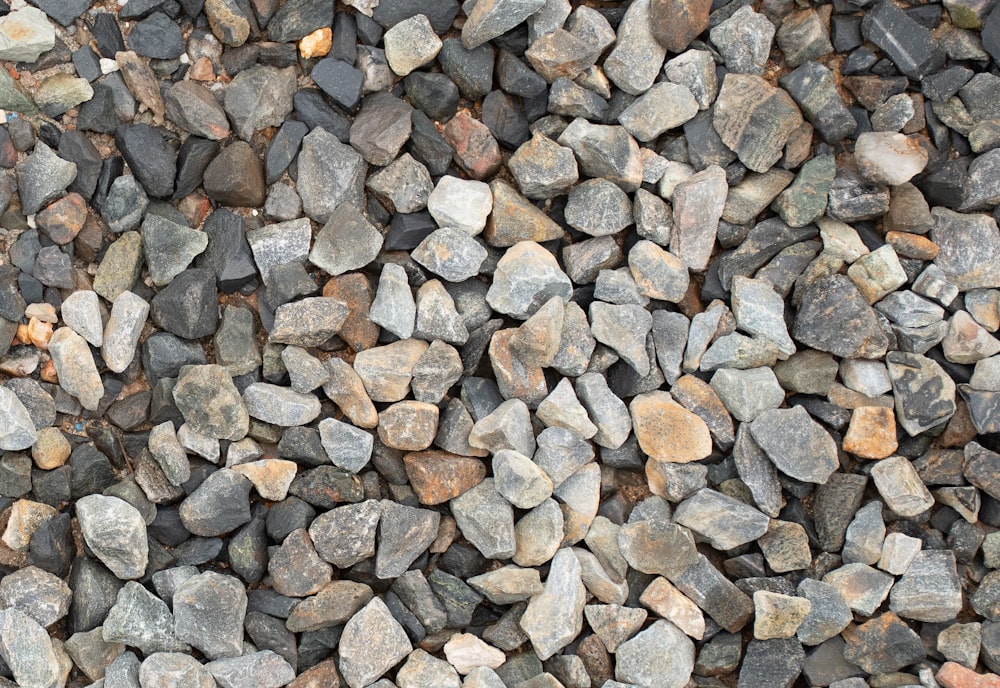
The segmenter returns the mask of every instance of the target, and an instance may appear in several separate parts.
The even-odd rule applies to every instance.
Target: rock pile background
[[[0,685],[154,687],[602,688],[983,687],[1000,685],[1000,557],[1000,231],[1000,9],[987,0],[895,4],[890,0],[766,1],[372,0],[12,0],[0,3],[0,208]]]

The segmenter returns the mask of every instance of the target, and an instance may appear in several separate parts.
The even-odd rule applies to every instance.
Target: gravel
[[[496,688],[987,686],[1000,682],[1000,413],[1000,234],[998,227],[1000,9],[978,0],[899,6],[886,0],[827,5],[666,0],[579,4],[562,0],[349,0],[119,2],[14,0],[0,9],[0,268],[0,682],[26,686]]]

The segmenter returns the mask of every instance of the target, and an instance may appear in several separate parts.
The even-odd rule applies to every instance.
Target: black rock
[[[831,34],[831,41],[836,52],[841,53],[846,53],[862,45],[863,41],[860,28],[861,17],[836,15],[831,18],[830,30]]]
[[[945,54],[930,31],[888,0],[881,0],[878,4],[867,12],[862,22],[862,32],[865,38],[880,48],[893,62],[902,74],[918,80],[939,70],[944,64]],[[984,29],[984,48],[986,42]]]
[[[406,94],[412,105],[420,110],[432,119],[441,122],[446,122],[456,113],[460,99],[459,90],[453,81],[445,74],[419,71],[413,71],[404,80]]]
[[[529,123],[519,99],[508,95],[501,91],[497,90],[489,93],[483,101],[481,111],[482,122],[487,126],[498,142],[513,150],[531,138]]]
[[[362,44],[370,46],[377,46],[380,42],[384,33],[383,27],[373,19],[363,14],[356,14],[355,21],[358,38]]]
[[[125,43],[114,15],[110,13],[97,13],[90,24],[91,32],[96,42],[99,54],[104,58],[114,59],[116,53],[125,50]],[[61,0],[50,0],[55,4]]]
[[[363,73],[347,62],[331,58],[327,58],[320,61],[311,71],[310,75],[316,85],[338,106],[350,112],[354,111],[360,102],[364,77]]]
[[[424,164],[433,176],[438,176],[444,174],[450,166],[454,153],[452,146],[446,141],[426,114],[419,110],[414,110],[411,115],[412,129],[408,145],[408,149],[412,156]]]
[[[13,322],[20,322],[27,304],[20,291],[18,280],[21,273],[14,265],[2,265],[0,269],[0,318]]]
[[[321,466],[299,473],[293,481],[289,489],[289,493],[300,498],[313,506],[325,509],[330,509],[341,503],[356,503],[362,501],[364,497],[364,491],[359,478],[355,475],[339,469],[333,466]]]
[[[75,68],[79,76],[86,79],[89,83],[97,80],[102,74],[100,67],[99,58],[89,46],[84,46],[73,52],[72,59]]]
[[[971,79],[974,73],[965,67],[953,66],[924,78],[921,83],[922,91],[926,97],[933,101],[944,101],[953,96]]]
[[[255,207],[264,205],[266,190],[263,169],[260,159],[248,143],[237,140],[222,150],[206,169],[204,173],[203,185],[208,196],[218,203],[224,205],[242,207]]]
[[[39,280],[28,274],[23,273],[17,277],[17,286],[26,303],[41,303],[44,299],[44,286]]]
[[[135,20],[144,18],[156,10],[161,9],[161,6],[168,4],[166,0],[130,0],[119,10],[119,18],[126,20]]]
[[[318,89],[303,88],[296,92],[293,100],[295,117],[307,125],[310,130],[320,127],[337,137],[342,142],[346,143],[350,137],[350,121],[344,115],[329,104]]]
[[[82,444],[75,448],[70,456],[69,463],[72,469],[71,480],[71,491],[74,499],[91,494],[99,494],[116,482],[117,478],[108,457],[91,444]]]
[[[287,0],[268,22],[267,29],[268,35],[271,41],[282,43],[298,40],[320,28],[332,26],[334,15],[334,4],[326,0]]]
[[[115,140],[120,152],[149,196],[161,198],[169,197],[174,192],[174,180],[176,175],[177,153],[167,142],[164,130],[144,124],[119,125],[115,134]]]
[[[270,650],[285,659],[293,669],[297,666],[298,656],[295,636],[286,628],[283,620],[258,612],[249,612],[245,617],[244,626],[255,646],[260,650]]]
[[[543,77],[536,73],[531,67],[508,51],[502,49],[496,61],[496,73],[499,86],[504,91],[512,95],[524,97],[532,97],[537,96],[546,90],[547,85]]]
[[[332,34],[331,47],[328,57],[354,65],[357,57],[357,25],[354,14],[338,13],[335,18]]]
[[[197,267],[210,270],[216,277],[219,289],[228,294],[256,281],[256,269],[252,254],[246,239],[243,219],[226,210],[218,209],[205,222],[204,230],[209,237],[208,249],[195,260]]]
[[[213,537],[230,532],[252,520],[248,499],[252,484],[247,478],[231,470],[222,468],[212,473],[180,504],[179,513],[185,528],[194,534],[206,537]]]
[[[171,547],[179,545],[192,536],[183,526],[176,506],[158,506],[155,519],[147,527],[148,534],[162,544]]]
[[[92,131],[105,134],[114,134],[119,121],[115,108],[114,95],[110,87],[102,83],[93,84],[94,96],[89,100],[81,105],[77,122],[78,128],[82,131]]]
[[[61,158],[77,164],[77,176],[66,190],[78,193],[88,200],[93,197],[101,173],[102,161],[98,151],[84,134],[78,130],[67,129],[61,137],[58,152]]]
[[[317,512],[310,504],[297,497],[291,496],[282,501],[275,504],[269,509],[265,521],[267,534],[274,542],[282,542],[291,533],[296,530],[307,528],[316,517]]]
[[[418,14],[425,14],[435,32],[441,34],[450,28],[459,10],[459,3],[455,0],[438,0],[431,2],[424,0],[385,0],[378,3],[373,12],[372,18],[382,26],[387,29],[402,21]]]
[[[301,146],[302,141],[310,128],[304,123],[294,120],[285,121],[269,143],[265,153],[265,181],[269,185],[277,181],[296,157]]]
[[[789,688],[801,674],[805,658],[805,653],[800,642],[794,638],[784,638],[768,640],[751,640],[746,649],[737,684],[738,688]]]
[[[72,520],[69,513],[61,513],[38,528],[31,537],[29,548],[28,563],[61,578],[65,577],[69,574],[75,551],[72,528]]]
[[[805,62],[792,72],[782,77],[779,81],[781,85],[801,107],[805,116],[820,133],[827,142],[833,144],[852,134],[858,125],[837,91],[833,73],[827,68],[817,62],[811,60]]]
[[[69,26],[89,8],[94,0],[31,0],[31,3],[40,9],[47,15],[55,21],[64,26]]]
[[[243,526],[231,537],[228,548],[228,555],[230,564],[234,572],[250,584],[258,583],[266,573],[268,558],[267,547],[268,543],[265,522],[262,518],[255,518]]]
[[[9,250],[9,257],[11,264],[30,274],[33,269],[34,262],[41,248],[38,231],[31,229],[20,234]]]
[[[138,54],[152,58],[168,60],[176,58],[185,52],[185,43],[178,24],[161,12],[155,12],[147,18],[140,21],[133,26],[128,37],[129,47]]]
[[[216,276],[209,270],[195,268],[186,270],[176,277],[152,299],[150,314],[153,320],[160,328],[186,339],[197,339],[214,334],[218,320],[218,293],[216,287]]]
[[[382,249],[389,251],[410,250],[415,248],[428,236],[437,229],[437,224],[427,211],[420,211],[416,213],[405,214],[401,213],[394,215]]]
[[[465,49],[460,38],[449,38],[444,41],[438,56],[442,69],[455,83],[464,97],[469,100],[478,100],[491,91],[494,65],[494,50],[492,44],[486,43],[472,50]]]
[[[69,586],[74,593],[70,608],[68,628],[70,633],[74,633],[90,631],[103,623],[111,607],[115,604],[118,593],[124,585],[106,568],[96,560],[85,557],[78,557],[73,564],[69,580]]]
[[[179,152],[177,162],[177,174],[175,184],[174,198],[182,198],[193,192],[196,188],[202,184],[204,172],[212,161],[218,154],[220,147],[220,142],[192,135],[186,139]]]
[[[283,458],[299,462],[311,466],[318,466],[328,462],[329,458],[322,446],[319,432],[312,428],[299,426],[286,429],[277,447],[278,455]]]
[[[296,45],[291,43],[278,43],[268,42],[259,44],[259,55],[258,60],[261,65],[275,67],[280,69],[286,67],[296,64],[298,60],[298,51]]]

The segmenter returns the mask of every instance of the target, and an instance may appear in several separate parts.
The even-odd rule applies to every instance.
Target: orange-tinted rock
[[[667,392],[655,391],[649,393],[637,395],[630,404],[633,427],[641,449],[654,460],[679,463],[686,463],[706,458],[712,453],[712,443],[709,428],[701,418],[676,403]]]
[[[340,688],[341,683],[334,659],[326,659],[305,671],[288,684],[287,688]]]
[[[29,341],[36,347],[43,350],[47,350],[49,341],[53,332],[53,324],[41,321],[38,318],[32,317],[27,325],[26,332]]]
[[[302,57],[307,59],[326,56],[330,52],[332,45],[332,29],[329,27],[322,27],[302,38],[299,43],[299,50]]]
[[[374,295],[368,279],[360,273],[350,273],[331,278],[324,287],[322,295],[334,298],[348,306],[349,314],[338,335],[356,352],[373,347],[377,344],[380,328],[369,320],[368,315]]]
[[[712,5],[711,0],[651,0],[649,11],[651,31],[659,43],[669,51],[675,53],[683,52],[691,42],[709,26],[709,16]]]
[[[939,246],[927,237],[915,234],[897,231],[889,231],[886,235],[886,240],[900,256],[923,260],[933,260],[939,254]]]
[[[543,368],[526,366],[515,356],[511,346],[512,339],[519,330],[511,328],[497,331],[491,339],[488,353],[500,392],[506,399],[515,398],[521,399],[531,408],[535,408],[548,394]]]
[[[462,110],[446,124],[442,133],[447,142],[454,148],[454,161],[472,177],[479,180],[487,179],[497,172],[501,164],[501,157],[498,143],[485,124],[477,120],[466,110]]]
[[[937,681],[945,688],[1000,688],[1000,676],[992,673],[986,674],[980,674],[955,662],[949,661],[942,665],[936,676]]]
[[[857,408],[853,411],[850,424],[843,440],[843,449],[851,454],[868,459],[883,459],[893,454],[898,446],[894,410],[890,408],[867,406]]]
[[[63,245],[72,241],[82,229],[87,219],[88,214],[86,200],[77,193],[72,192],[53,203],[36,215],[36,222],[39,230],[50,238],[55,244]]]
[[[195,61],[188,73],[192,80],[201,81],[215,81],[215,76],[214,67],[210,58],[206,56],[202,56]]]
[[[377,431],[381,440],[387,447],[409,451],[417,451],[425,449],[431,445],[436,434],[439,414],[438,408],[430,403],[409,400],[393,404],[380,413]]]
[[[461,456],[442,451],[424,451],[406,454],[403,458],[407,475],[413,489],[421,503],[427,505],[436,505],[449,501],[477,485],[485,478],[486,468],[483,462],[474,458]]]

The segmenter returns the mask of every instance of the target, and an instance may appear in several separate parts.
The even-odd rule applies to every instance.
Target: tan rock
[[[72,450],[70,443],[59,429],[54,427],[46,427],[37,431],[37,440],[32,449],[32,457],[39,468],[45,470],[52,470],[64,464],[68,459]]]
[[[641,449],[654,460],[681,463],[686,463],[703,459],[711,455],[712,443],[709,428],[701,418],[673,401],[669,393],[660,390],[635,396],[630,405],[633,427]]]
[[[755,611],[754,637],[759,640],[765,640],[781,638],[789,638],[795,635],[798,628],[808,615],[812,606],[811,601],[805,598],[774,593],[764,590],[757,590],[753,596]]]
[[[330,52],[332,45],[332,29],[329,27],[322,27],[302,38],[299,43],[299,50],[302,57],[306,59],[325,56]]]
[[[476,636],[468,633],[454,634],[445,645],[443,649],[447,661],[462,675],[468,674],[478,667],[483,666],[495,669],[502,665],[506,660],[506,655],[500,650],[488,644]]]
[[[20,552],[27,552],[32,536],[37,529],[57,515],[58,511],[49,505],[24,499],[20,499],[12,505],[6,528],[1,538],[4,543],[13,550]]]
[[[854,409],[848,429],[843,440],[843,450],[865,459],[883,459],[893,454],[898,447],[894,409],[872,406],[865,406]]]
[[[232,470],[245,476],[252,482],[258,493],[264,499],[274,501],[282,501],[287,495],[288,489],[297,472],[297,464],[292,461],[277,459],[263,459],[234,466]]]
[[[379,416],[378,433],[381,440],[387,447],[410,451],[424,450],[432,444],[437,431],[439,412],[437,406],[426,402],[412,401],[401,401],[385,409]]]
[[[703,614],[696,604],[671,584],[666,578],[658,577],[653,580],[640,597],[640,603],[661,617],[670,621],[692,638],[699,639],[703,638],[706,627]]]

